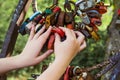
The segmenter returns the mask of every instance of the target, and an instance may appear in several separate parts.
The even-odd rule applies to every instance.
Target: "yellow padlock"
[[[91,34],[93,39],[97,41],[98,40],[100,39],[99,35],[94,31],[90,32],[90,34]]]
[[[92,29],[93,28],[86,25],[86,28],[89,32],[94,40],[96,41],[100,39],[99,35]]]
[[[56,13],[53,13],[49,15],[46,17],[45,23],[46,29],[48,29],[50,25],[54,25],[55,23],[55,17]]]

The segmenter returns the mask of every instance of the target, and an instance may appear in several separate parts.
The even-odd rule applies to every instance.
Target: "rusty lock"
[[[65,19],[64,21],[65,16],[65,12],[63,11],[62,10],[59,14],[56,25],[56,27],[62,26],[63,28],[64,24]]]

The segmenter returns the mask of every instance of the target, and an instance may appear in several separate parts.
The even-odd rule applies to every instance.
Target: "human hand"
[[[54,35],[56,36],[55,41],[54,48],[55,52],[54,50],[55,55],[55,59],[61,60],[65,61],[65,60],[69,62],[75,57],[78,52],[82,50],[86,47],[86,43],[84,39],[85,39],[84,35],[81,33],[77,31],[75,32],[72,30],[65,28],[60,28],[65,32],[66,38],[67,39],[62,42],[61,43],[61,39],[59,35],[57,34]],[[76,39],[76,33],[78,37]]]
[[[35,30],[33,26],[29,37],[29,38],[25,47],[22,52],[19,56],[19,59],[22,61],[21,66],[21,67],[25,67],[34,65],[39,63],[45,59],[47,57],[53,52],[53,50],[49,50],[44,53],[41,55],[40,54],[41,50],[43,47],[43,46],[45,43],[51,32],[51,29],[53,28],[49,27],[49,29],[45,32],[44,33],[45,29],[45,25],[39,32],[35,34]]]
[[[81,34],[83,33],[78,32],[74,32],[74,31],[67,28],[61,28],[65,33],[66,39],[63,41],[61,41],[61,37],[56,33],[55,35],[54,50],[55,55],[55,59],[51,65],[47,68],[48,69],[44,71],[37,79],[38,80],[59,80],[59,79],[63,74],[65,71],[67,67],[71,61],[77,53],[77,52],[82,50],[86,47],[86,43],[84,39],[85,37]],[[76,37],[77,34],[77,39]],[[47,78],[46,76],[47,74]]]

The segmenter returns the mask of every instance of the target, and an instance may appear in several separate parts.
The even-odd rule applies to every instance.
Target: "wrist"
[[[67,54],[68,53],[64,53],[66,54],[68,55],[60,55],[62,56],[58,55],[55,57],[55,61],[58,61],[70,63],[74,57],[74,55],[72,55],[69,53]]]
[[[24,60],[23,62],[24,58],[23,60],[21,55],[16,55],[18,56],[14,56],[16,68],[19,68],[17,69],[21,68],[26,67]]]
[[[55,58],[54,63],[59,63],[65,65],[69,65],[71,61],[71,59],[67,58]]]

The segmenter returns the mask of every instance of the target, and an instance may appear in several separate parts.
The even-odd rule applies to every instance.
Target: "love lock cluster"
[[[107,7],[103,4],[105,3],[95,0],[79,0],[76,2],[65,0],[64,7],[64,11],[58,6],[56,5],[58,4],[54,4],[51,6],[46,8],[43,12],[37,11],[30,17],[25,20],[21,26],[19,30],[19,33],[23,34],[21,35],[29,34],[31,29],[31,27],[35,26],[35,30],[36,34],[45,24],[45,26],[47,30],[49,26],[54,26],[49,39],[47,43],[48,43],[48,49],[54,48],[53,47],[53,45],[55,37],[54,33],[58,33],[61,37],[63,41],[65,38],[65,34],[59,27],[59,26],[66,27],[70,29],[82,32],[86,37],[87,38],[93,38],[95,40],[99,40],[99,35],[97,33],[98,29],[97,26],[100,26],[102,24],[101,20],[102,14],[106,13],[107,11]],[[81,21],[80,22],[76,22],[75,20],[75,16],[79,16]],[[74,6],[74,10],[73,8]]]

